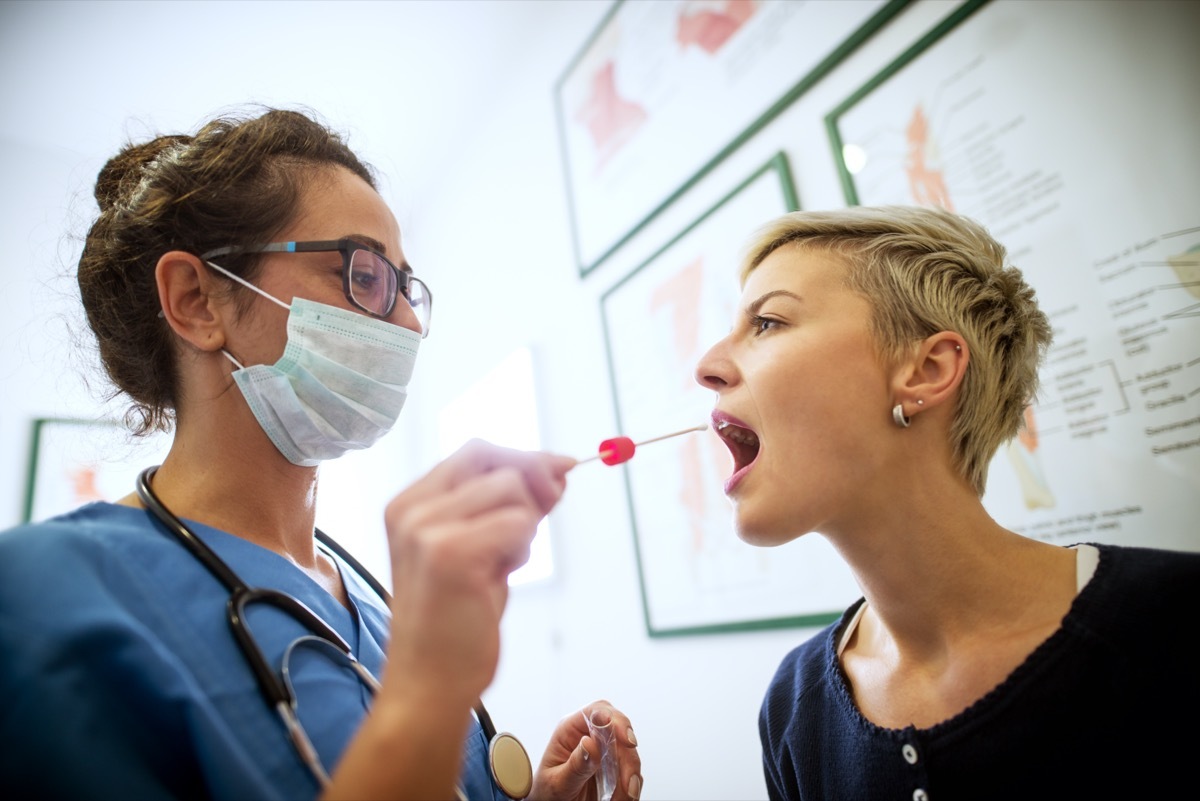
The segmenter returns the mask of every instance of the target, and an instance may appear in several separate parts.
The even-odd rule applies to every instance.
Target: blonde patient
[[[712,421],[734,456],[733,472],[725,483],[740,538],[754,546],[780,547],[802,536],[824,536],[848,564],[863,594],[840,619],[787,654],[766,691],[759,718],[767,790],[771,799],[1091,797],[1153,797],[1182,784],[1196,735],[1175,736],[1200,715],[1200,692],[1181,650],[1200,610],[1194,590],[1200,580],[1200,555],[1086,542],[1065,547],[1033,540],[1001,527],[982,506],[989,462],[1001,445],[1018,435],[1052,328],[1019,270],[1006,263],[1006,250],[977,223],[943,210],[897,206],[788,214],[762,227],[749,244],[741,269],[742,295],[731,331],[699,360],[695,378],[717,396]]]

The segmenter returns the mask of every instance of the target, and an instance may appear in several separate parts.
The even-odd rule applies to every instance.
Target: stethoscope
[[[288,668],[290,654],[295,648],[309,646],[330,650],[340,655],[373,695],[380,687],[379,682],[355,657],[346,641],[320,617],[299,600],[277,590],[250,587],[206,544],[158,498],[150,485],[158,466],[142,470],[137,479],[137,495],[164,529],[178,541],[226,587],[230,594],[227,604],[227,617],[233,635],[255,677],[265,701],[277,711],[300,758],[323,788],[330,779],[298,718],[297,703]],[[513,734],[497,731],[481,699],[473,709],[488,745],[489,768],[496,785],[508,796],[519,801],[527,796],[532,786],[532,764],[522,744]],[[303,625],[312,634],[293,641],[284,654],[281,674],[277,675],[254,640],[246,621],[245,608],[252,603],[264,603],[275,607]],[[390,593],[352,555],[319,529],[314,529],[317,540],[345,562],[390,606]],[[463,788],[457,787],[459,796],[465,800]]]

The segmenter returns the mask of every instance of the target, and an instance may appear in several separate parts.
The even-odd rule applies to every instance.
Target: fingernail
[[[582,758],[583,762],[587,763],[590,759],[590,755],[586,748],[584,748],[581,743],[580,747],[582,751]]]
[[[636,799],[640,797],[640,793],[642,786],[642,781],[639,775],[634,774],[630,779],[628,785],[628,794],[631,798]]]
[[[637,740],[631,727],[627,729],[627,737],[630,745],[637,747]]]

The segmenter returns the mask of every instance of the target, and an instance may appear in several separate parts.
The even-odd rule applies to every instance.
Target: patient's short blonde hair
[[[958,395],[951,435],[956,467],[981,496],[986,484],[988,465],[999,446],[1016,435],[1037,389],[1038,369],[1052,336],[1049,320],[1037,305],[1035,293],[1017,268],[1005,264],[1006,250],[982,226],[968,218],[939,209],[910,206],[880,206],[789,213],[766,224],[752,237],[740,269],[741,282],[776,248],[794,244],[840,256],[847,266],[846,285],[865,296],[873,307],[872,326],[882,362],[891,366],[910,354],[923,339],[942,330],[959,333],[967,343],[971,357]]]

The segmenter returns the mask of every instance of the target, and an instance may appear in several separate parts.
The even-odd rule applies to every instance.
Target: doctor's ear
[[[893,381],[893,393],[896,403],[901,404],[905,415],[910,416],[914,413],[935,408],[955,396],[964,376],[969,360],[969,352],[965,340],[957,333],[943,331],[926,338],[920,345],[910,359],[905,361],[897,372]]]
[[[213,301],[218,289],[215,278],[199,258],[184,251],[169,251],[160,258],[154,270],[162,316],[181,339],[199,350],[209,352],[218,350],[225,345],[225,318],[230,307]]]

